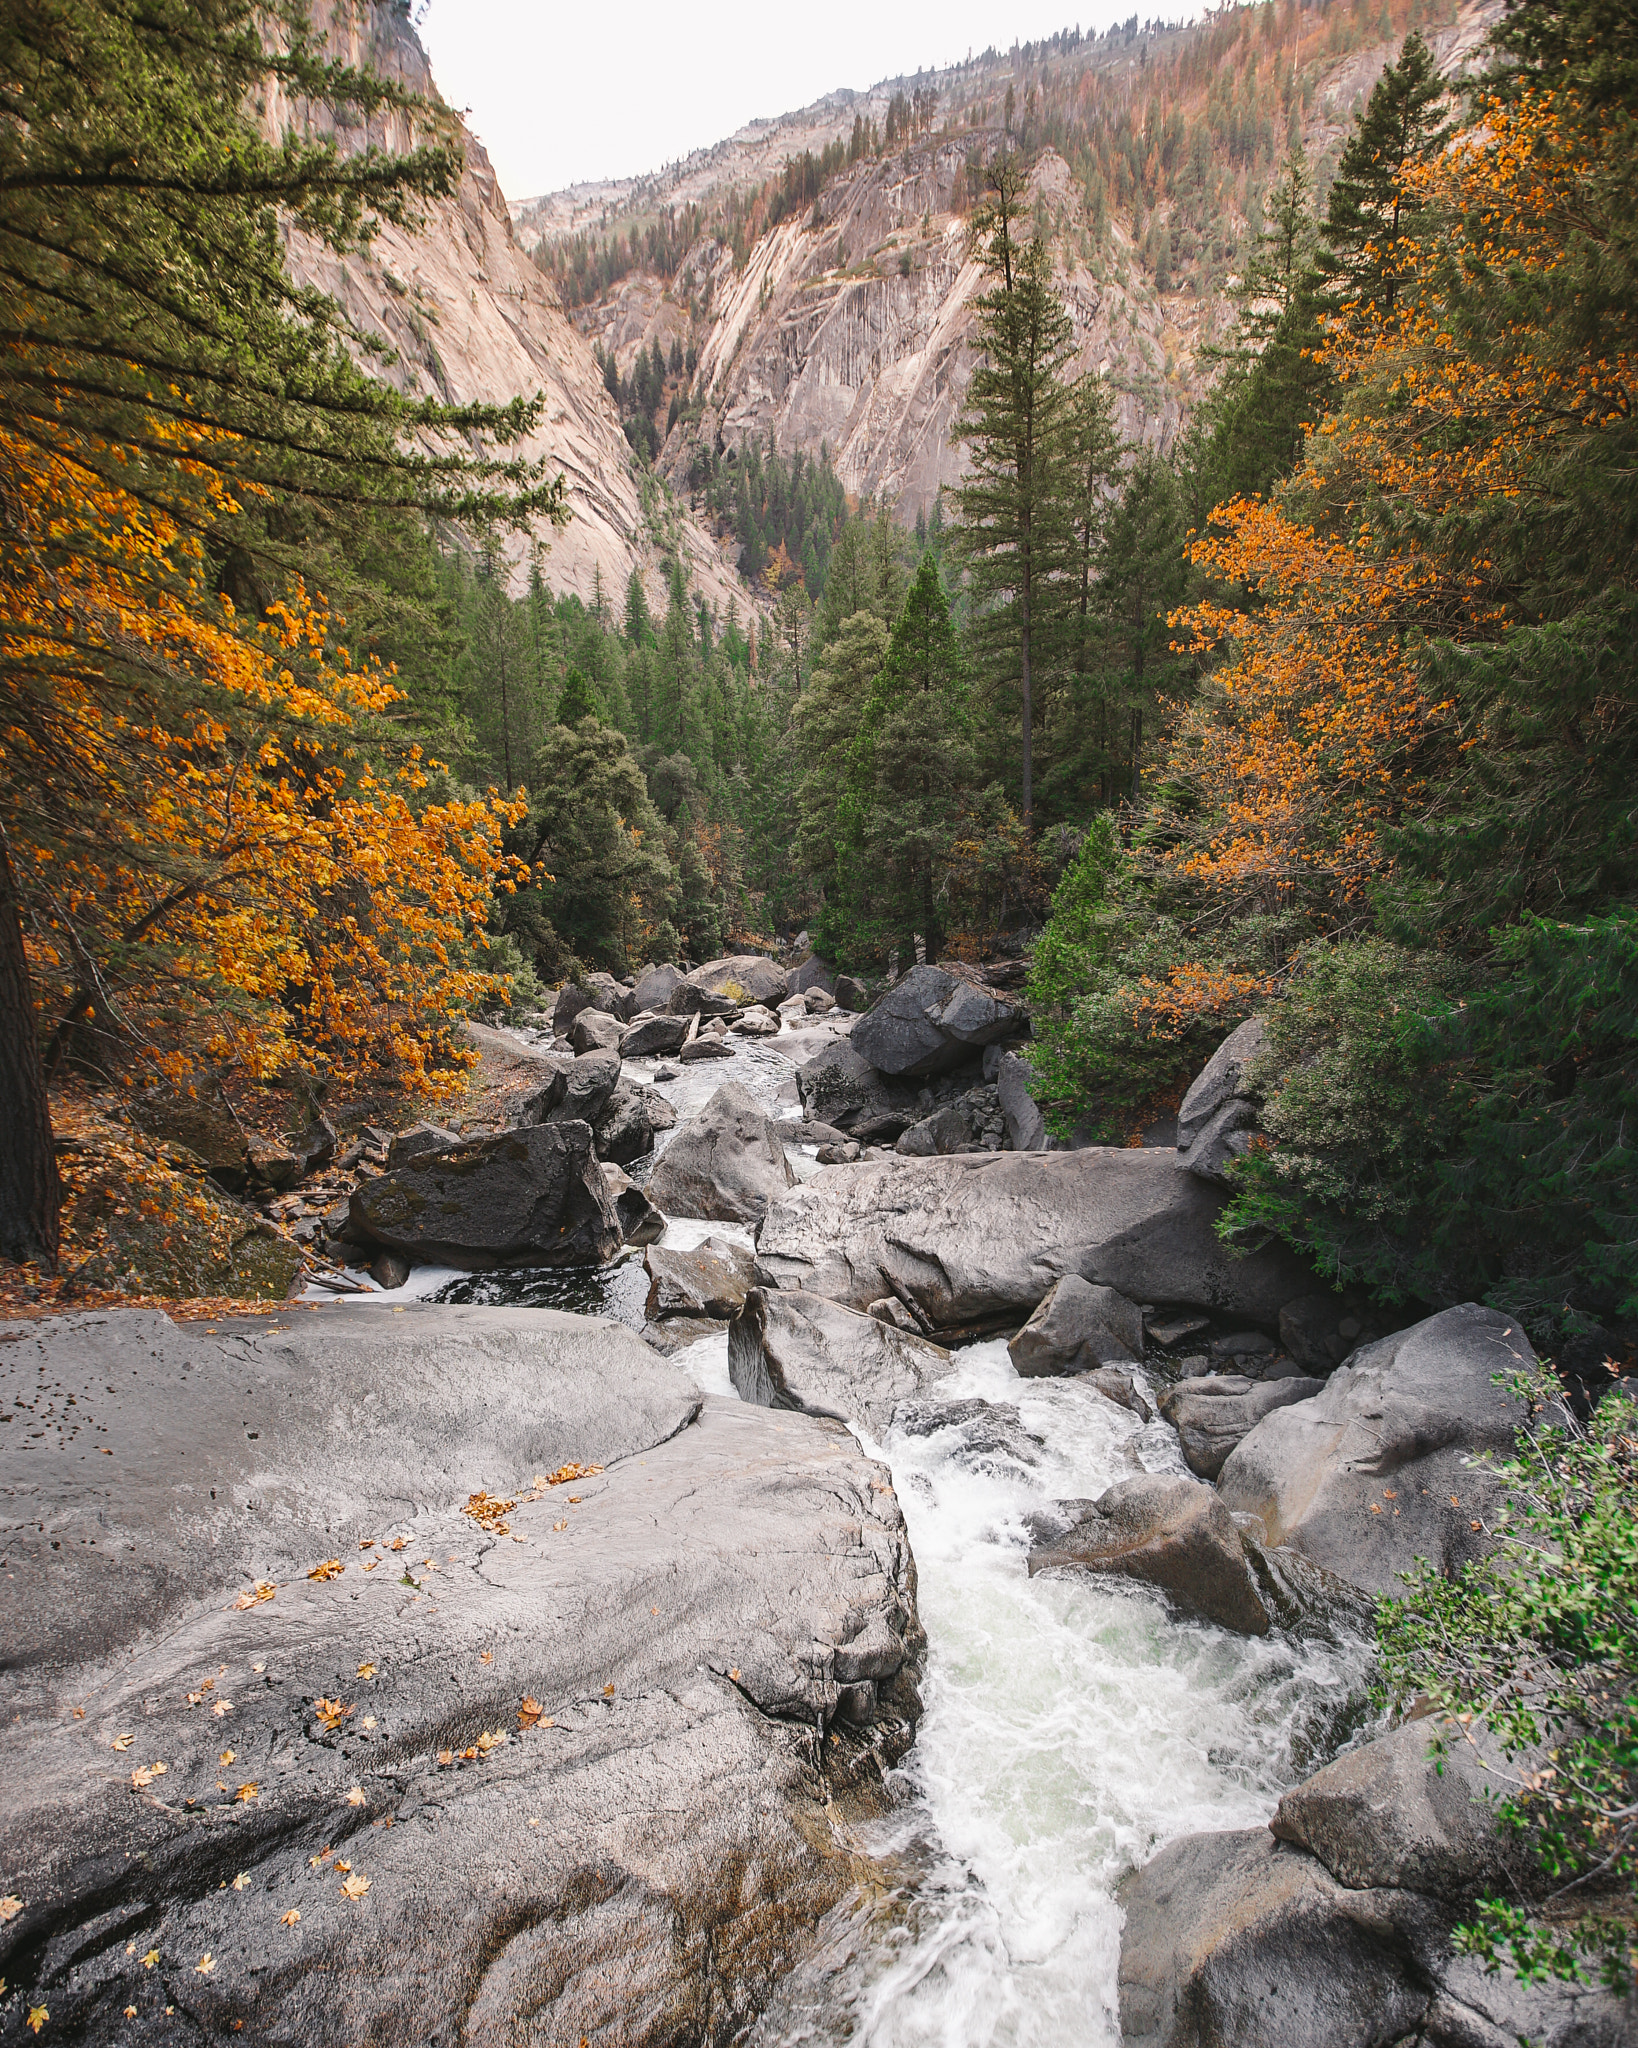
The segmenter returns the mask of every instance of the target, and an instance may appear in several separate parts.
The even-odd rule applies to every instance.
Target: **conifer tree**
[[[1063,576],[1071,541],[1069,521],[1073,495],[1067,470],[1070,393],[1064,374],[1071,350],[1070,322],[1052,283],[1050,251],[1044,239],[1019,240],[1027,182],[1020,164],[1009,154],[990,167],[990,195],[975,213],[973,238],[996,282],[977,302],[979,361],[954,435],[970,449],[970,474],[955,494],[973,608],[971,633],[978,664],[993,691],[1018,690],[1020,805],[1027,828],[1033,807],[1033,731],[1036,715],[1036,672],[1059,624]]]
[[[1390,311],[1408,266],[1397,244],[1421,204],[1404,180],[1406,170],[1441,149],[1450,131],[1443,112],[1448,89],[1423,38],[1412,29],[1394,66],[1381,77],[1343,151],[1330,192],[1317,266],[1329,300],[1338,305],[1383,313]]]

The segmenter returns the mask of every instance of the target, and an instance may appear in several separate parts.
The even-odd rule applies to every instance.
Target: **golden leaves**
[[[299,1909],[291,1908],[280,1917],[280,1924],[287,1927],[294,1927],[299,1924],[301,1917]]]
[[[232,1882],[232,1888],[236,1891],[241,1892],[248,1888],[252,1881],[246,1873],[240,1872]]]
[[[147,1789],[157,1777],[164,1775],[168,1769],[168,1765],[162,1761],[157,1761],[151,1765],[133,1770],[131,1774],[131,1783],[133,1790],[140,1791]]]
[[[394,1552],[400,1552],[407,1547],[407,1539],[401,1535],[392,1540],[387,1547]]]
[[[223,1698],[218,1698],[212,1705],[211,1711],[216,1717],[221,1717],[232,1711],[234,1703],[230,1700]]]
[[[509,1526],[503,1518],[517,1505],[515,1499],[492,1496],[484,1489],[471,1495],[461,1512],[475,1521],[489,1534],[503,1535],[509,1532]]]
[[[314,1702],[314,1710],[321,1727],[329,1732],[340,1728],[344,1720],[355,1712],[352,1704],[320,1696]]]
[[[347,1803],[352,1806],[363,1806],[366,1802],[366,1794],[361,1786],[355,1785],[349,1791],[347,1795]]]
[[[110,1747],[117,1752],[123,1752],[129,1749],[135,1737],[130,1733],[122,1733],[113,1738]]]
[[[150,1971],[156,1967],[160,1960],[160,1951],[154,1947],[141,1958],[143,1967]]]
[[[371,1880],[361,1873],[355,1871],[350,1873],[344,1878],[340,1887],[341,1895],[352,1902],[362,1899],[370,1889]]]
[[[252,1588],[241,1592],[232,1604],[235,1611],[245,1611],[272,1600],[276,1596],[277,1587],[275,1582],[257,1579]]]
[[[476,1740],[476,1747],[480,1755],[486,1756],[493,1750],[507,1743],[511,1739],[505,1731],[486,1732],[479,1734]]]
[[[194,1965],[194,1973],[202,1976],[211,1974],[216,1966],[214,1956],[207,1951],[198,1964]]]
[[[479,1653],[479,1662],[487,1666],[493,1663],[493,1652],[486,1650]]]
[[[19,1915],[25,1908],[25,1901],[15,1895],[6,1895],[0,1898],[0,1924],[5,1924]]]
[[[322,1561],[307,1573],[307,1577],[311,1580],[326,1582],[342,1574],[344,1566],[339,1558],[331,1558]]]
[[[25,2024],[37,2035],[42,2031],[49,2018],[49,2012],[45,2005],[29,2008]]]
[[[236,1753],[233,1749],[229,1748],[219,1752],[219,1765],[224,1767],[236,1761]]]
[[[373,1662],[366,1661],[359,1664],[357,1668],[356,1675],[359,1680],[367,1682],[372,1681],[376,1675],[378,1666]]]
[[[517,1718],[521,1728],[526,1730],[533,1727],[541,1720],[543,1710],[541,1704],[531,1696],[524,1696],[517,1713]]]
[[[255,1802],[259,1797],[259,1785],[257,1781],[247,1781],[239,1786],[235,1794],[235,1802],[247,1804]]]

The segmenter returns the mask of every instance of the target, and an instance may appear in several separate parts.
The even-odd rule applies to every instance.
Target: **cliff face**
[[[773,434],[782,451],[827,452],[849,493],[874,493],[907,522],[964,473],[965,451],[948,438],[971,378],[974,301],[986,282],[966,247],[972,166],[1008,141],[1000,119],[977,119],[1017,82],[1024,105],[1034,83],[1130,110],[1140,129],[1151,56],[1186,66],[1191,30],[1165,31],[1151,43],[1094,45],[1035,70],[997,53],[917,83],[937,96],[943,130],[857,162],[825,182],[818,201],[755,240],[737,270],[722,230],[700,235],[671,278],[634,270],[573,317],[628,372],[639,348],[681,340],[698,358],[689,396],[698,415],[671,428],[659,465],[684,489],[699,441],[731,456],[743,438]],[[1094,220],[1086,181],[1051,147],[1033,153],[1032,209],[1052,230],[1060,289],[1073,325],[1077,368],[1100,371],[1115,395],[1118,424],[1126,439],[1168,450],[1211,381],[1206,346],[1232,323],[1224,258],[1249,225],[1235,201],[1216,226],[1224,241],[1208,283],[1156,274],[1153,231],[1185,218],[1181,202],[1164,196],[1147,210],[1148,237],[1128,204]],[[533,246],[580,233],[596,237],[692,205],[710,209],[805,151],[846,140],[857,117],[880,120],[900,80],[861,94],[836,94],[776,123],[759,123],[657,175],[529,200],[516,209],[519,234]],[[1332,161],[1357,107],[1400,47],[1398,37],[1341,49],[1311,65],[1295,118],[1311,162]],[[1499,12],[1499,0],[1462,0],[1454,21],[1424,33],[1447,74],[1463,70]],[[1209,75],[1197,81],[1197,105],[1215,90]],[[1246,183],[1220,165],[1225,191]]]
[[[457,122],[465,163],[455,196],[425,204],[417,233],[384,226],[366,256],[342,258],[297,236],[288,251],[294,276],[333,295],[359,332],[385,345],[396,357],[377,371],[407,392],[456,402],[501,402],[542,391],[547,399],[542,422],[519,452],[544,456],[565,475],[571,519],[566,529],[539,531],[544,573],[553,589],[590,598],[598,572],[609,599],[616,602],[634,566],[642,575],[652,603],[664,606],[663,555],[679,551],[701,598],[722,606],[745,589],[711,540],[635,461],[586,339],[563,312],[554,290],[514,237],[505,199],[482,146]],[[313,11],[333,54],[436,97],[428,60],[405,14],[388,0],[336,0]],[[343,149],[407,148],[412,139],[398,116],[338,132],[327,116],[273,103],[263,117],[275,131],[295,121],[336,134]],[[531,543],[519,537],[510,547],[521,584]]]

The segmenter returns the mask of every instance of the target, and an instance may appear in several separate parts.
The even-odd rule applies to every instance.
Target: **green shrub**
[[[1531,1911],[1516,1898],[1483,1897],[1456,1941],[1491,1969],[1510,1968],[1528,1981],[1585,1979],[1593,1968],[1619,1994],[1634,1975],[1638,1878],[1638,1402],[1624,1392],[1608,1392],[1587,1427],[1577,1423],[1550,1375],[1519,1376],[1513,1387],[1539,1417],[1517,1459],[1499,1468],[1507,1499],[1492,1552],[1451,1579],[1424,1561],[1408,1578],[1407,1595],[1380,1603],[1378,1621],[1385,1700],[1401,1710],[1422,1699],[1466,1729],[1482,1717],[1499,1740],[1504,1761],[1495,1790],[1498,1823],[1543,1877]]]
[[[1268,1011],[1270,1049],[1252,1078],[1266,1095],[1262,1126],[1270,1142],[1235,1168],[1237,1189],[1223,1226],[1232,1232],[1272,1228],[1339,1280],[1364,1282],[1388,1299],[1484,1299],[1518,1316],[1538,1341],[1560,1331],[1638,1315],[1638,917],[1626,910],[1574,926],[1530,918],[1498,936],[1492,957],[1480,968],[1374,941],[1312,948],[1284,1000]]]

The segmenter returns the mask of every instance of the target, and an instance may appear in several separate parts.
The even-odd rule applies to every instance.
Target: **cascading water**
[[[1028,1577],[1029,1519],[1059,1500],[1092,1497],[1136,1471],[1182,1471],[1175,1432],[1137,1419],[1076,1380],[1019,1379],[1001,1342],[961,1351],[957,1372],[867,1450],[890,1465],[917,1563],[920,1613],[928,1638],[923,1722],[901,1773],[906,1800],[868,1840],[884,1879],[833,1915],[813,1956],[784,1987],[752,2035],[757,2048],[1099,2048],[1118,2043],[1119,1880],[1166,1841],[1189,1831],[1258,1826],[1280,1793],[1365,1729],[1369,1640],[1344,1619],[1254,1640],[1175,1615],[1157,1592],[1084,1574]],[[601,1270],[467,1274],[420,1268],[403,1291],[358,1300],[512,1301],[612,1316],[640,1328],[647,1277],[635,1252]],[[775,1114],[792,1115],[792,1064],[769,1046],[740,1044],[731,1059],[687,1068],[661,1087],[686,1120],[727,1077],[743,1084]],[[709,1396],[735,1399],[721,1333],[673,1354]],[[674,1218],[663,1242],[684,1249],[712,1234],[750,1243],[744,1227]],[[790,1148],[795,1171],[814,1171],[813,1155]]]

